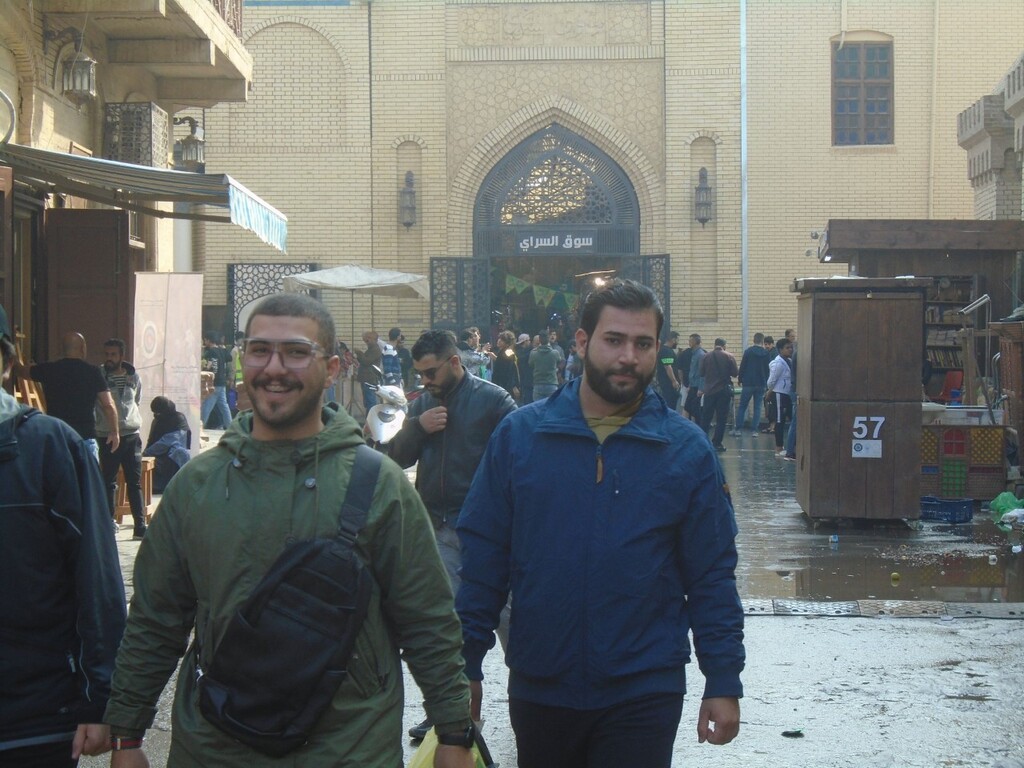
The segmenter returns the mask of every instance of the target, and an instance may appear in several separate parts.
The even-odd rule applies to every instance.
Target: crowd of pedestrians
[[[727,427],[731,424],[730,436],[739,437],[748,434],[755,439],[762,434],[774,434],[777,457],[790,461],[795,461],[796,419],[796,337],[794,329],[787,329],[779,341],[760,332],[754,334],[752,342],[744,351],[738,365],[732,353],[726,349],[726,339],[716,338],[710,353],[704,348],[700,334],[690,334],[687,349],[678,350],[679,333],[675,331],[666,333],[658,354],[657,387],[667,404],[701,426],[711,438],[714,447],[719,453],[728,450],[723,441]],[[762,427],[762,405],[767,423]],[[751,410],[749,426],[747,420],[748,404]],[[735,380],[739,388],[737,405]]]

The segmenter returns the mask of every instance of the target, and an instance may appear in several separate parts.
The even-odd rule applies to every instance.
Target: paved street
[[[813,526],[800,512],[793,495],[794,465],[773,457],[771,436],[726,438],[729,450],[721,457],[732,490],[740,529],[740,590],[748,613],[746,691],[740,737],[731,745],[719,748],[696,744],[695,727],[701,679],[695,664],[689,668],[693,695],[686,700],[674,764],[754,768],[832,766],[914,768],[961,765],[1024,768],[1019,711],[1024,685],[1024,621],[1024,556],[1012,555],[1003,535],[979,514],[971,525],[891,525],[877,528]],[[502,768],[516,768],[515,751],[508,722],[505,669],[498,652],[492,652],[485,663],[485,736]],[[166,693],[147,745],[154,766],[165,764],[169,727],[169,697]],[[126,525],[118,541],[129,589],[131,564],[137,548]],[[419,693],[407,678],[406,728],[422,719]],[[783,738],[782,731],[802,730],[803,738]],[[83,761],[85,767],[105,764],[103,758]]]

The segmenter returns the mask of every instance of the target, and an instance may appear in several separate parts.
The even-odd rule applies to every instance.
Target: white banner
[[[142,437],[145,444],[153,417],[150,404],[155,397],[163,395],[173,401],[179,412],[185,415],[192,433],[191,454],[197,455],[200,443],[200,374],[202,343],[202,303],[203,275],[198,273],[162,273],[140,272],[135,274],[135,346],[132,359],[142,383],[142,397],[140,408],[143,418]]]

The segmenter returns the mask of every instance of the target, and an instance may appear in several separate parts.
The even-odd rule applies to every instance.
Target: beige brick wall
[[[247,44],[255,60],[254,92],[249,104],[217,107],[208,114],[208,172],[229,172],[289,215],[289,260],[330,265],[352,262],[426,273],[432,256],[471,254],[473,206],[481,181],[505,153],[554,119],[598,146],[623,168],[635,187],[641,211],[641,250],[671,254],[672,326],[726,339],[741,348],[742,278],[739,4],[733,0],[650,2],[407,0],[354,1],[350,7],[246,8]],[[910,2],[820,0],[814,3],[747,0],[749,254],[749,330],[778,334],[796,322],[795,299],[787,290],[794,277],[836,272],[803,254],[816,246],[807,233],[838,217],[970,218],[975,204],[956,136],[956,114],[992,87],[1020,54],[1023,36],[1019,0],[949,0]],[[832,148],[830,40],[844,32],[851,38],[864,31],[891,36],[895,54],[895,144],[884,147]],[[235,228],[206,226],[206,304],[226,302],[226,266],[238,261],[281,261],[281,256]],[[372,300],[373,322],[380,331],[395,323],[415,332],[430,322],[426,301]],[[702,229],[693,219],[693,190],[700,166],[708,167],[716,198],[714,220]],[[357,298],[355,329],[350,328],[348,296],[327,297],[345,339],[370,326],[371,300]],[[416,178],[417,224],[407,230],[398,222],[398,191],[407,170]]]

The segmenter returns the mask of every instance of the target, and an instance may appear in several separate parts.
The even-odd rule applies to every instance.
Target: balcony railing
[[[242,18],[243,0],[210,0],[219,14],[228,24],[237,36],[241,39],[242,31]]]

